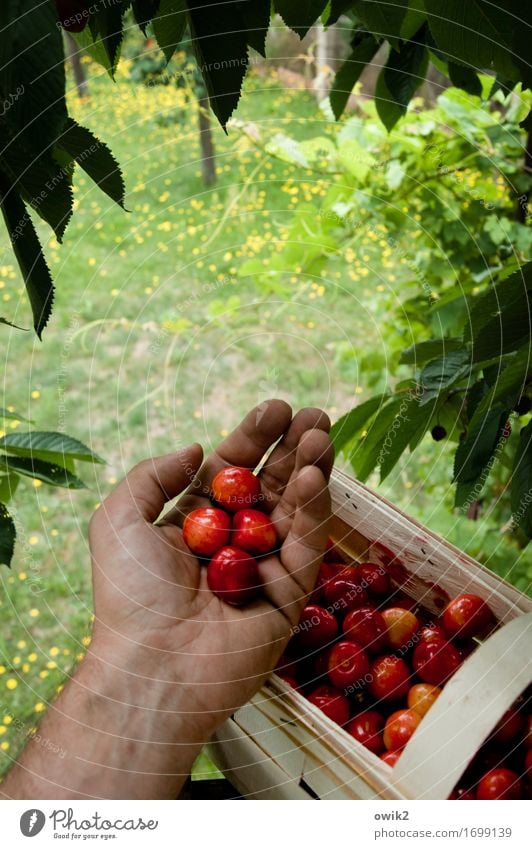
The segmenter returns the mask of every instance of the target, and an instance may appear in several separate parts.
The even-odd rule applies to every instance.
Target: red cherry
[[[447,637],[464,639],[476,636],[483,632],[488,625],[494,621],[492,611],[483,599],[473,594],[461,594],[450,601],[442,615],[442,621]]]
[[[210,507],[206,507],[191,511],[185,518],[183,526],[183,537],[186,544],[193,553],[201,557],[211,557],[221,548],[227,545],[229,541],[231,519],[229,515],[222,509]]]
[[[391,767],[395,766],[396,763],[400,756],[401,752],[393,751],[388,751],[380,755],[380,759],[386,763]]]
[[[295,640],[298,649],[313,650],[321,648],[333,641],[337,635],[338,631],[338,624],[334,616],[324,608],[318,605],[307,605],[304,609],[299,623],[294,630]]]
[[[532,713],[526,717],[525,722],[524,740],[524,744],[528,747],[532,747]]]
[[[447,637],[445,632],[439,624],[431,623],[421,627],[419,637],[421,642],[429,642],[434,639],[441,641],[441,640],[446,641]]]
[[[422,681],[439,686],[445,682],[456,670],[460,666],[462,659],[457,649],[449,642],[434,639],[429,642],[422,642],[417,645],[413,652],[412,663],[415,671]]]
[[[378,711],[364,711],[354,717],[346,727],[346,731],[355,739],[375,754],[380,754],[384,749],[382,731],[384,724],[384,717]]]
[[[420,715],[414,709],[401,709],[391,714],[387,720],[385,726],[383,736],[385,747],[389,750],[398,751],[403,749],[415,731],[421,721]]]
[[[477,785],[476,796],[477,800],[493,800],[497,799],[510,800],[522,799],[524,794],[524,788],[523,783],[517,774],[513,771],[502,767],[498,767],[487,772],[480,780]]]
[[[237,467],[227,467],[218,472],[212,482],[211,489],[214,500],[226,509],[234,512],[251,507],[258,502],[261,492],[260,479],[247,468]]]
[[[343,563],[322,561],[319,567],[317,579],[311,598],[311,603],[319,603],[325,600],[324,593],[324,588],[328,581],[339,576],[348,567]]]
[[[448,798],[451,800],[475,800],[475,795],[472,789],[464,788],[456,788],[451,794]]]
[[[529,781],[532,781],[532,749],[527,749],[525,757],[525,771]]]
[[[355,642],[347,641],[341,641],[332,648],[329,655],[328,668],[328,673],[329,679],[333,685],[339,688],[347,688],[353,686],[358,682],[365,683],[364,679],[369,671],[369,663],[367,655],[363,648]]]
[[[335,610],[345,612],[363,606],[367,601],[368,597],[366,592],[359,583],[344,575],[341,575],[328,581],[324,586],[324,596],[327,604]]]
[[[349,700],[344,694],[332,686],[326,685],[322,685],[313,691],[308,697],[308,701],[313,704],[321,710],[332,720],[341,726],[345,725],[349,719],[350,711]]]
[[[367,651],[372,654],[378,653],[384,649],[387,643],[386,636],[386,626],[383,618],[380,612],[374,608],[368,606],[355,609],[348,613],[343,622],[343,630],[345,637],[358,643]]]
[[[421,625],[420,621],[412,612],[400,607],[392,607],[381,611],[386,625],[388,645],[393,649],[397,650],[403,648],[411,647],[413,638],[419,630]]]
[[[442,691],[438,686],[426,683],[420,683],[412,686],[408,692],[407,697],[407,703],[409,708],[413,709],[422,717],[428,712]]]
[[[328,673],[328,668],[330,648],[326,648],[318,653],[314,660],[313,667],[313,671],[316,678],[317,679],[325,677]]]
[[[383,655],[376,659],[373,663],[370,669],[370,678],[368,686],[369,691],[375,698],[385,700],[397,700],[406,696],[410,686],[410,671],[404,660],[393,655]]]
[[[272,520],[265,514],[255,509],[244,509],[236,512],[233,518],[232,544],[256,556],[263,555],[273,550],[277,541],[277,535]]]
[[[59,21],[63,29],[68,32],[81,32],[87,24],[90,16],[89,10],[90,4],[84,0],[55,0],[56,7]]]
[[[279,659],[273,671],[280,677],[283,678],[288,677],[296,679],[298,676],[298,665],[297,661],[283,654]]]
[[[390,577],[385,566],[371,563],[361,563],[358,568],[359,575],[363,583],[364,588],[369,592],[374,595],[380,596],[387,595],[391,589]]]
[[[210,561],[207,568],[207,578],[209,587],[213,593],[229,604],[239,606],[249,603],[258,596],[260,589],[260,580],[257,563],[249,554],[233,546],[226,546],[218,551]]]
[[[490,742],[505,743],[517,737],[522,737],[525,727],[525,719],[515,706],[511,706],[503,715],[495,727],[490,737]]]

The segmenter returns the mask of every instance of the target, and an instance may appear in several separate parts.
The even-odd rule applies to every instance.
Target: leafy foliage
[[[0,202],[32,306],[35,330],[40,336],[50,317],[54,285],[24,204],[29,204],[54,230],[59,241],[72,213],[72,172],[77,163],[115,200],[123,205],[124,187],[118,166],[105,146],[98,142],[96,152],[88,154],[97,140],[90,132],[74,125],[66,111],[61,29],[52,0],[36,5],[30,0],[11,0],[2,4],[0,20],[3,36],[0,52],[0,99],[9,106],[0,117],[0,128],[3,144],[0,154]],[[472,94],[479,94],[478,70],[491,70],[509,85],[531,86],[530,68],[525,59],[532,20],[532,8],[510,0],[494,5],[486,0],[410,0],[396,4],[365,0],[274,0],[273,9],[302,37],[318,18],[331,23],[347,13],[355,23],[351,54],[339,71],[330,97],[334,113],[338,119],[364,66],[372,59],[379,45],[388,41],[391,50],[377,82],[378,115],[390,131],[405,114],[412,97],[423,79],[431,57],[458,87]],[[123,41],[125,12],[132,7],[134,19],[144,33],[152,31],[168,63],[188,31],[213,111],[224,126],[236,106],[248,64],[250,48],[263,52],[271,11],[270,0],[237,0],[231,3],[178,0],[119,0],[113,3],[90,6],[87,26],[74,36],[79,44],[114,77]]]
[[[70,489],[81,489],[85,487],[84,483],[75,473],[75,462],[104,463],[102,459],[77,439],[59,432],[31,431],[12,431],[0,438],[0,564],[10,565],[14,549],[16,537],[15,523],[6,505],[14,495],[22,476],[41,481],[50,485]],[[0,410],[0,418],[24,420],[13,412]]]

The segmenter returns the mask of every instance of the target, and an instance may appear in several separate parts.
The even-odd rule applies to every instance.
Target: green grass
[[[363,311],[353,308],[353,298],[368,294],[352,281],[339,281],[333,266],[322,281],[307,279],[298,272],[267,287],[237,273],[243,262],[279,245],[299,203],[326,190],[326,182],[266,156],[234,129],[227,136],[215,125],[218,183],[207,190],[201,181],[195,111],[184,104],[182,92],[171,86],[154,91],[131,85],[123,71],[116,86],[92,71],[90,100],[82,103],[71,97],[74,116],[108,142],[126,172],[128,213],[123,213],[78,173],[76,184],[77,211],[60,248],[44,226],[39,226],[58,287],[54,315],[41,343],[30,334],[4,328],[4,389],[6,400],[40,429],[63,430],[84,441],[107,460],[107,467],[78,467],[89,489],[73,493],[21,483],[14,500],[19,538],[12,571],[0,571],[0,772],[6,772],[27,734],[76,665],[87,644],[91,619],[91,586],[86,531],[91,512],[133,464],[143,458],[197,439],[208,449],[236,424],[247,409],[266,397],[283,397],[294,406],[323,406],[333,419],[350,408],[364,388],[352,358],[344,361],[338,345],[347,341],[357,352],[374,344]],[[310,93],[285,91],[274,79],[251,78],[237,116],[259,124],[266,136],[282,130],[302,138],[333,131]],[[29,328],[30,313],[8,244],[0,234],[0,277],[4,316]],[[395,479],[394,500],[422,515],[433,497],[417,487],[415,500],[410,492],[412,471],[402,469]],[[447,512],[431,524],[442,527]],[[456,533],[455,519],[448,535]]]

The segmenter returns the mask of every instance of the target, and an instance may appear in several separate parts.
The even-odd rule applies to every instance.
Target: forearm
[[[189,773],[194,760],[209,735],[209,730],[197,723],[187,709],[185,689],[178,683],[160,683],[125,671],[115,668],[89,653],[48,712],[39,731],[39,738],[30,741],[0,787],[0,794],[7,798],[70,798],[176,798]]]

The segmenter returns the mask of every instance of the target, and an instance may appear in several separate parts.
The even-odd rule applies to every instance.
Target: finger
[[[334,460],[334,449],[327,433],[321,430],[309,430],[300,439],[296,455],[295,468],[278,504],[270,516],[275,524],[278,537],[283,541],[287,536],[291,527],[297,505],[298,491],[298,471],[307,466],[314,466],[320,469],[327,482],[331,473]]]
[[[236,428],[206,460],[195,479],[190,489],[179,502],[176,508],[169,512],[165,517],[166,522],[182,523],[183,517],[193,509],[209,505],[210,486],[215,475],[223,468],[230,465],[244,466],[253,469],[257,466],[266,452],[283,434],[290,425],[292,413],[290,406],[282,400],[272,399],[262,403],[250,411]]]
[[[178,452],[145,460],[134,467],[102,504],[98,512],[111,517],[116,528],[142,519],[153,523],[160,514],[165,504],[189,486],[201,463],[203,452],[200,444],[193,444]]]
[[[306,431],[317,429],[327,433],[330,429],[330,420],[325,412],[317,408],[303,408],[297,412],[283,437],[273,450],[261,471],[261,478],[263,489],[268,495],[268,502],[275,507],[286,486],[295,467],[297,449],[301,438]]]
[[[259,563],[259,571],[264,584],[263,591],[269,601],[283,613],[293,626],[297,623],[308,596],[315,584],[319,566],[323,556],[329,531],[331,504],[327,478],[317,466],[304,466],[297,474],[293,483],[297,504],[291,528],[282,546],[279,560],[273,557],[267,558]]]

